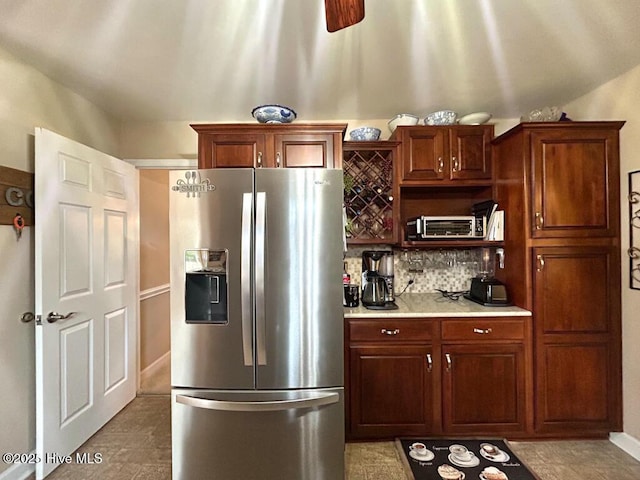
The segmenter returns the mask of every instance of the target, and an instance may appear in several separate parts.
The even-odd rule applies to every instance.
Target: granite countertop
[[[457,300],[445,298],[439,293],[406,293],[396,298],[397,310],[371,310],[361,306],[353,308],[344,307],[344,318],[357,318],[404,317],[408,318],[439,317],[486,317],[509,316],[531,316],[531,312],[522,308],[513,306],[509,307],[486,307],[461,297]]]

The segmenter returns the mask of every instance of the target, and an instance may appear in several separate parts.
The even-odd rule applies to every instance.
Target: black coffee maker
[[[362,305],[369,309],[390,310],[398,308],[394,301],[390,300],[391,296],[387,283],[387,279],[380,273],[380,263],[384,256],[393,252],[385,251],[364,251],[362,255],[363,263],[363,287],[361,299]]]

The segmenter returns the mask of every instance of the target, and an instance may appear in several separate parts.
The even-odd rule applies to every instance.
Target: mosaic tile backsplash
[[[412,251],[393,249],[394,255],[394,290],[396,294],[403,292],[409,281],[414,280],[413,284],[406,288],[406,292],[417,293],[432,293],[438,290],[443,290],[452,292],[465,291],[469,289],[471,281],[480,271],[480,249],[454,250],[436,250]],[[362,251],[367,250],[392,250],[388,245],[371,245],[364,247],[349,247],[345,257],[348,272],[351,276],[351,283],[362,284]]]

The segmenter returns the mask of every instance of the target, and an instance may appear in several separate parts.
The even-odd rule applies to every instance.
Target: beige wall
[[[169,293],[166,288],[160,294],[151,296],[144,295],[144,292],[168,285],[169,281],[169,193],[168,170],[140,170],[140,288],[145,298],[140,304],[140,371],[144,370],[170,351],[170,326]]]
[[[640,340],[640,291],[629,289],[629,260],[626,254],[629,244],[629,225],[628,204],[626,198],[628,187],[628,171],[640,170],[640,65],[632,70],[603,85],[592,92],[566,105],[564,109],[573,120],[627,120],[620,133],[621,143],[621,167],[622,281],[623,352],[624,432],[640,441],[640,374],[640,363],[638,359],[638,347]],[[640,230],[635,234],[640,235]]]
[[[0,164],[21,170],[34,172],[34,128],[38,126],[47,128],[75,140],[110,154],[118,154],[118,125],[102,111],[76,94],[52,81],[0,49]],[[18,242],[12,227],[0,224],[0,303],[2,310],[0,323],[0,452],[28,453],[35,448],[35,357],[34,324],[21,324],[18,319],[24,311],[34,311],[34,246],[31,226],[26,228]],[[10,466],[0,462],[0,474]]]

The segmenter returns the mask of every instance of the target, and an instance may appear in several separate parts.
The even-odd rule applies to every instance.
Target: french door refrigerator
[[[170,172],[172,448],[173,479],[254,480],[335,480],[344,478],[344,445],[342,259],[343,238],[342,209],[343,185],[341,169],[218,169]]]

